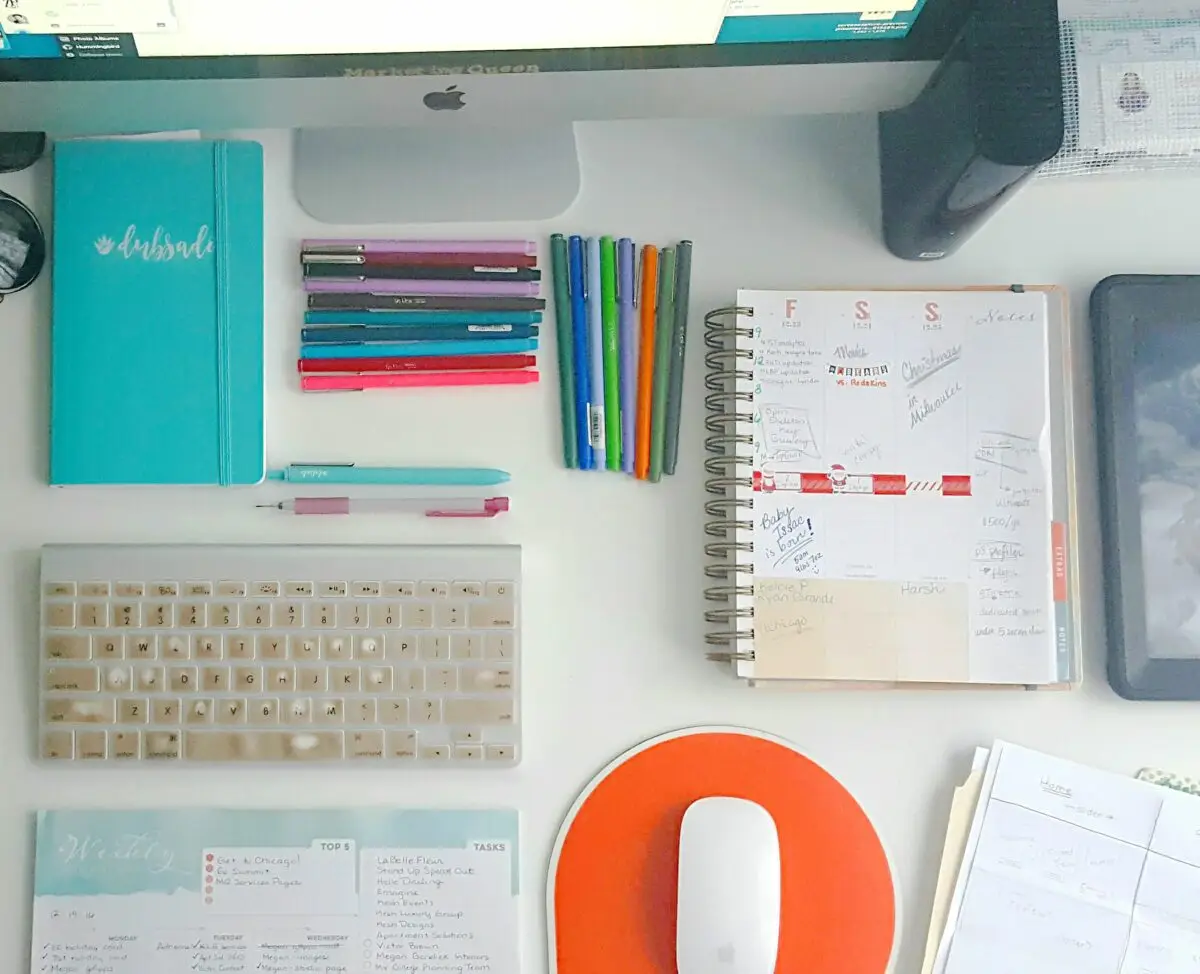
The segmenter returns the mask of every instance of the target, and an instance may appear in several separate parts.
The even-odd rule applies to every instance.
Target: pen
[[[445,266],[426,265],[420,266],[389,264],[354,264],[310,262],[304,265],[304,275],[309,278],[326,278],[359,280],[374,279],[399,279],[429,281],[437,280],[482,281],[539,281],[541,272],[533,268],[509,267]]]
[[[509,510],[509,497],[477,498],[441,498],[417,499],[328,497],[298,497],[292,500],[271,504],[258,504],[258,508],[276,509],[294,515],[345,515],[365,513],[410,513],[430,517],[456,517],[489,518]]]
[[[575,394],[575,421],[579,470],[591,470],[594,464],[591,443],[589,356],[583,261],[583,245],[581,236],[571,236],[568,243],[569,283],[573,340],[573,359]]]
[[[617,245],[617,286],[620,356],[620,396],[621,468],[624,472],[632,473],[634,469],[635,445],[635,425],[636,371],[637,344],[635,334],[635,296],[632,239],[622,238]]]
[[[324,277],[307,277],[304,281],[304,290],[309,293],[360,293],[437,296],[483,296],[487,297],[536,296],[540,293],[540,281],[496,281],[430,280],[352,276],[342,278]]]
[[[450,324],[463,325],[486,324],[503,324],[526,325],[539,324],[544,316],[541,312],[449,311],[397,311],[362,309],[348,309],[325,311],[307,311],[303,319],[306,325],[427,325]]]
[[[602,294],[600,256],[600,241],[590,236],[585,242],[585,293],[588,321],[589,351],[589,374],[591,437],[593,456],[593,469],[606,469],[606,436],[603,386],[604,380],[604,360],[602,310]]]
[[[604,401],[606,440],[605,445],[607,470],[621,470],[620,377],[619,342],[617,312],[615,250],[614,239],[610,236],[600,237],[601,307],[603,350]]]
[[[674,299],[674,320],[668,391],[663,469],[665,474],[674,475],[678,456],[686,345],[686,333],[689,308],[692,242],[684,240],[677,245],[676,256]]]
[[[306,326],[301,329],[301,341],[306,344],[351,344],[383,342],[530,339],[539,337],[539,325],[482,324],[450,325],[366,325]]]
[[[535,254],[509,254],[489,252],[451,253],[404,253],[315,251],[301,253],[301,263],[306,267],[384,268],[395,267],[418,268],[452,268],[488,271],[513,267],[531,269],[536,267],[537,259]]]
[[[298,359],[298,371],[302,373],[363,373],[429,371],[473,371],[497,369],[520,369],[537,366],[536,356],[531,355],[451,355],[415,357],[348,357],[332,359]]]
[[[523,353],[534,353],[538,346],[538,339],[490,339],[455,341],[443,341],[312,345],[302,346],[299,357],[304,360],[347,358],[406,357],[459,355],[481,355]]]
[[[642,252],[639,306],[641,329],[638,368],[637,417],[635,474],[640,480],[648,479],[653,391],[653,375],[655,355],[655,320],[658,298],[658,249],[651,245],[646,245]]]
[[[284,468],[268,471],[267,479],[273,481],[342,484],[367,484],[401,486],[492,486],[507,482],[512,478],[508,472],[493,468],[451,467],[382,467],[362,466],[352,463],[294,463]]]
[[[673,300],[675,257],[675,249],[667,247],[662,250],[659,278],[659,294],[658,311],[655,328],[655,352],[649,471],[648,478],[652,483],[661,480],[665,440],[670,358],[672,352],[674,312]]]
[[[301,390],[311,392],[360,391],[380,389],[520,385],[533,384],[539,381],[539,371],[531,369],[517,370],[465,371],[453,372],[426,372],[359,374],[312,374],[301,376]]]
[[[569,470],[579,467],[575,424],[575,403],[573,365],[573,336],[569,292],[567,242],[562,234],[554,234],[551,238],[551,254],[559,370],[561,429],[564,464]]]
[[[312,254],[346,254],[350,255],[367,254],[515,254],[533,256],[537,254],[537,242],[525,240],[483,240],[461,241],[437,240],[373,240],[311,239],[302,241],[301,251]]]

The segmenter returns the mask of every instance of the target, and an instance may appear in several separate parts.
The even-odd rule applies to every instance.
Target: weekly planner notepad
[[[46,811],[37,816],[31,974],[103,972],[107,974],[311,974],[370,974],[399,971],[514,972],[518,970],[518,813],[513,810],[296,810]]]
[[[946,684],[1032,687],[1069,685],[1078,679],[1071,574],[1073,487],[1070,442],[1070,358],[1063,297],[1052,289],[1018,288],[951,291],[740,291],[737,306],[707,316],[710,504],[709,600],[722,604],[709,610],[711,656],[734,661],[738,675],[757,683]]]

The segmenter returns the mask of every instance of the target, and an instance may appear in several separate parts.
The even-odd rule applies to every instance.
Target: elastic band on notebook
[[[227,196],[228,185],[227,174],[228,147],[226,142],[218,141],[214,143],[214,226],[216,304],[218,424],[218,483],[222,486],[229,486],[233,480],[233,468],[231,369],[231,349],[229,295],[228,219]]]

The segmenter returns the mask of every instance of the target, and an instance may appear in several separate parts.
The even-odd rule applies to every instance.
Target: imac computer
[[[42,131],[54,138],[182,130],[223,131],[269,127],[295,129],[294,186],[299,203],[316,219],[337,223],[421,222],[550,218],[568,208],[580,186],[573,124],[606,120],[880,111],[907,103],[918,94],[969,12],[970,0],[889,0],[886,9],[867,8],[879,0],[414,0],[346,0],[320,4],[303,0],[4,0],[0,7],[0,131]]]

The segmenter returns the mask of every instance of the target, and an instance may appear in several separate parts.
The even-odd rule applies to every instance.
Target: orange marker
[[[652,402],[655,356],[655,326],[658,284],[658,249],[650,244],[643,247],[641,266],[642,271],[639,300],[641,332],[638,365],[638,389],[637,393],[635,474],[638,479],[647,480],[649,470]]]

